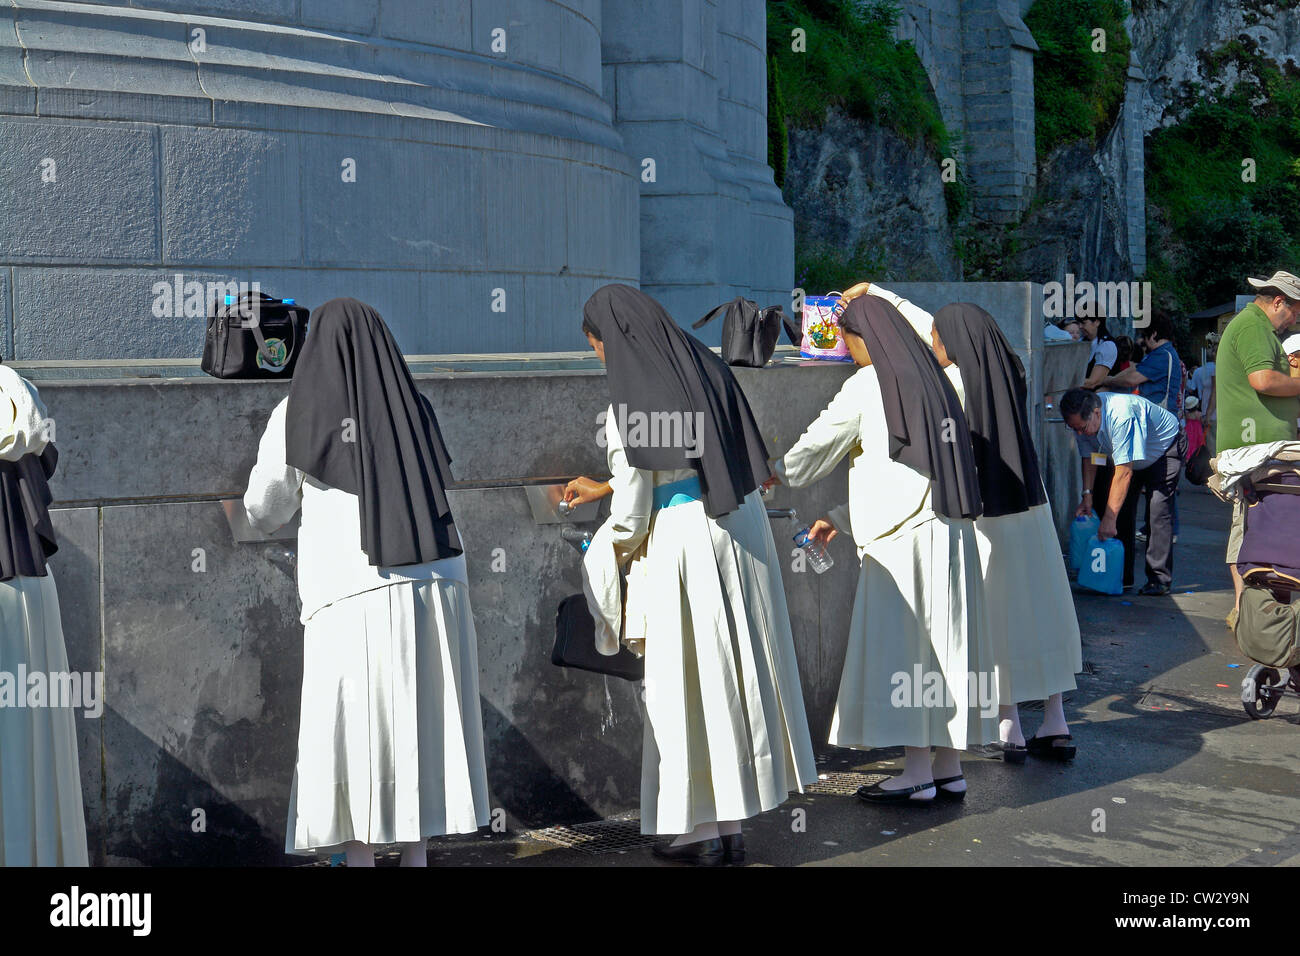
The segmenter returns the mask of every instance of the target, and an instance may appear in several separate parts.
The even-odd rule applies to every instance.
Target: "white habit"
[[[272,410],[244,501],[251,525],[268,532],[286,523],[301,506],[302,514],[298,543],[298,581],[304,627],[303,689],[297,758],[289,809],[286,852],[327,853],[352,840],[370,844],[408,843],[443,834],[472,832],[490,820],[478,684],[477,650],[464,555],[394,568],[374,568],[361,547],[358,496],[323,484],[286,464],[286,397]]]
[[[861,367],[774,468],[782,481],[793,487],[806,486],[830,474],[846,453],[850,458],[848,506],[835,509],[830,516],[837,529],[853,537],[862,563],[845,660],[829,743],[858,748],[899,746],[963,748],[997,739],[995,676],[973,520],[944,518],[931,510],[929,478],[888,456],[888,430],[874,367]]]
[[[1046,697],[1076,688],[1075,676],[1082,668],[1081,639],[1071,590],[1049,504],[1044,503],[1017,514],[976,519],[976,528],[994,655],[997,665],[999,704],[1007,705]],[[965,399],[959,367],[953,364],[944,369],[965,406]]]
[[[48,689],[69,670],[56,584],[51,570],[44,576],[18,576],[0,583],[0,681],[8,682],[8,688],[0,688],[0,866],[88,866],[88,853],[75,724],[75,707],[49,706],[56,701],[47,696],[42,706],[28,706],[30,681],[18,675],[42,674]],[[8,366],[0,365],[0,460],[15,461],[28,454],[40,454],[46,448],[46,411],[33,387]]]
[[[653,510],[653,488],[693,477],[694,470],[662,472],[634,468],[628,462],[611,408],[605,420],[612,493],[610,518],[596,531],[583,563],[584,588],[597,628],[597,647],[604,654],[616,653],[621,639],[645,658],[643,777],[641,793],[641,828],[644,833],[685,834],[701,823],[742,820],[777,806],[817,778],[777,551],[760,494],[753,491],[740,508],[715,520],[708,517],[700,500]],[[626,610],[620,591],[619,568],[627,564]]]

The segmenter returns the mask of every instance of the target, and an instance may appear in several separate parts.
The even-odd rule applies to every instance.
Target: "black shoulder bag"
[[[205,372],[219,379],[258,379],[291,378],[308,330],[309,311],[291,300],[287,302],[259,292],[244,292],[237,297],[227,296],[224,304],[214,303],[214,313],[209,316],[201,368]]]
[[[584,594],[574,594],[564,599],[559,606],[556,619],[556,638],[551,658],[552,663],[558,666],[585,670],[633,681],[644,679],[644,660],[624,647],[615,655],[605,655],[597,651],[595,644],[595,623],[589,612]]]
[[[782,327],[792,344],[799,346],[801,332],[784,313],[780,304],[760,310],[755,301],[738,297],[730,302],[717,306],[692,325],[692,329],[700,329],[719,314],[725,312],[722,334],[722,357],[729,366],[761,368],[771,359]]]

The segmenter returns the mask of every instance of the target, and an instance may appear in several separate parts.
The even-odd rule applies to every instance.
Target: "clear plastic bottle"
[[[816,573],[821,574],[833,566],[833,560],[827,550],[818,545],[816,541],[810,538],[811,526],[805,526],[796,532],[793,539],[796,545],[805,551],[808,562]],[[791,508],[791,520],[796,526],[800,524],[796,511]]]

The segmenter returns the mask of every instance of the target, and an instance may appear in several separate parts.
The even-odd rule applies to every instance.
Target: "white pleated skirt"
[[[761,497],[755,492],[735,511],[714,521],[697,501],[656,511],[642,553],[629,568],[626,636],[645,640],[644,735],[641,811],[641,832],[683,834],[703,823],[742,820],[776,807],[817,778],[777,551]]]
[[[77,747],[74,707],[21,707],[0,705],[0,866],[88,866],[88,851]],[[16,682],[21,668],[27,674],[42,672],[48,677],[69,672],[56,587],[52,572],[42,577],[17,577],[0,583],[0,670]],[[26,699],[27,687],[14,684],[14,690]]]
[[[944,518],[927,509],[891,536],[871,543],[863,550],[861,571],[853,610],[846,655],[830,736],[830,744],[853,748],[941,746],[960,749],[997,740],[998,733],[995,665],[989,636],[974,521]]]
[[[317,611],[305,625],[301,721],[287,829],[287,853],[330,853],[351,840],[375,845],[418,842],[435,835],[472,832],[490,820],[478,682],[477,645],[467,583],[442,579],[394,584],[346,598]]]
[[[977,519],[976,530],[988,604],[993,651],[997,666],[999,703],[1006,704],[1045,699],[1051,695],[1076,688],[1075,676],[1082,668],[1080,633],[1068,578],[1049,505],[1043,504],[1014,515]]]

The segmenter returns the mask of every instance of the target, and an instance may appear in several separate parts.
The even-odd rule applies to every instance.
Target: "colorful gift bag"
[[[802,338],[800,347],[801,355],[806,358],[853,362],[844,341],[838,320],[839,292],[833,292],[824,296],[805,296],[802,314]]]

